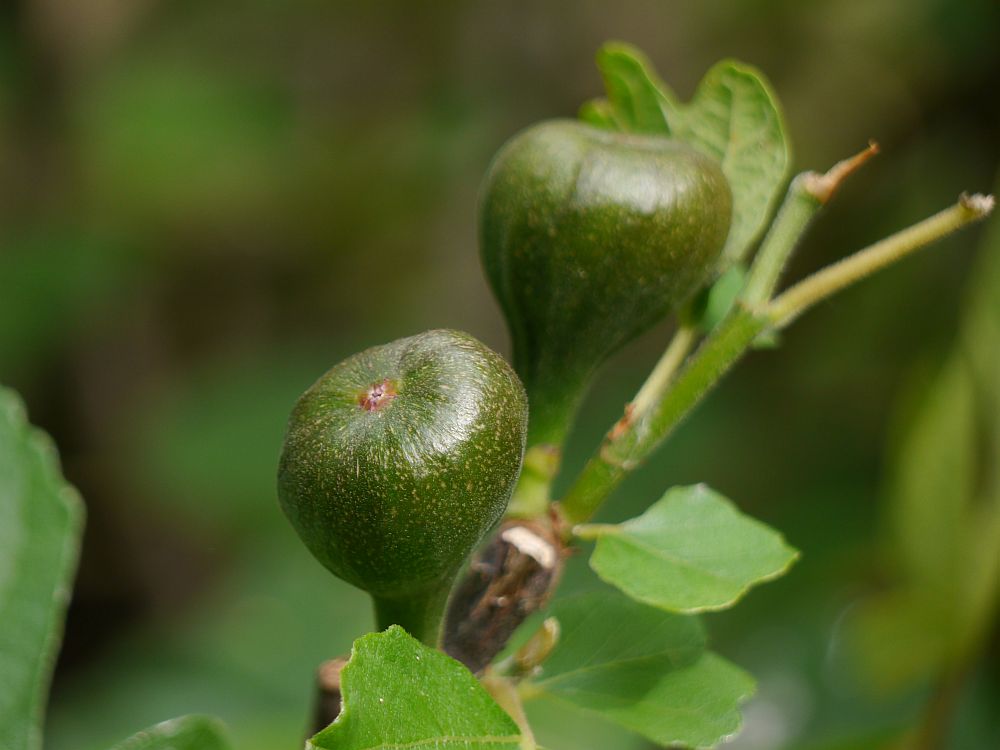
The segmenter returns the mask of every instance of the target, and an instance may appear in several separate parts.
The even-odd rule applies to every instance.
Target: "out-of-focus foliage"
[[[980,653],[994,626],[1000,600],[1000,304],[1000,232],[993,226],[973,277],[957,344],[930,379],[918,387],[907,403],[895,443],[888,495],[888,535],[892,578],[889,590],[864,602],[852,618],[851,629],[866,682],[874,687],[899,691],[928,681],[938,684],[933,706],[950,700],[968,671],[977,669]]]
[[[226,750],[230,747],[225,738],[224,730],[215,719],[199,716],[187,716],[162,722],[136,734],[116,746],[112,750]]]
[[[188,712],[219,714],[230,726],[236,748],[263,750],[300,745],[311,705],[313,670],[372,625],[367,602],[309,560],[277,509],[272,480],[287,414],[298,394],[333,363],[361,348],[433,327],[460,327],[505,352],[504,327],[479,270],[474,227],[477,186],[494,150],[516,130],[542,118],[571,115],[602,88],[592,54],[609,37],[639,45],[685,102],[714,61],[735,56],[765,72],[782,101],[799,168],[825,168],[876,136],[885,154],[838,195],[801,248],[791,275],[800,275],[953,201],[958,191],[988,189],[999,160],[1000,8],[991,0],[683,2],[543,0],[518,4],[447,0],[437,3],[234,0],[15,0],[0,7],[0,380],[24,392],[32,416],[57,439],[67,475],[87,499],[90,519],[46,736],[52,750],[103,750],[141,726]],[[918,687],[899,698],[873,698],[858,678],[836,624],[869,585],[883,549],[878,524],[886,426],[898,390],[915,364],[951,351],[978,230],[972,230],[845,294],[797,323],[776,351],[751,356],[644,469],[626,482],[602,522],[637,516],[667,486],[705,481],[793,540],[804,555],[788,577],[750,594],[735,611],[707,619],[713,647],[760,678],[735,749],[822,747],[867,732],[893,731],[912,719],[925,697]],[[621,354],[592,393],[566,459],[572,470],[618,415],[667,339],[661,329]],[[960,699],[951,750],[990,747],[1000,693],[994,632]],[[528,707],[543,746],[639,749],[642,740],[545,698]],[[566,573],[569,590],[592,576],[578,557]]]

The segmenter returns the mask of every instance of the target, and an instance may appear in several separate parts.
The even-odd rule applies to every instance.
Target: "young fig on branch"
[[[511,139],[496,156],[486,178],[481,201],[480,243],[486,274],[506,316],[513,340],[515,369],[524,381],[532,407],[528,445],[561,443],[577,405],[593,372],[612,352],[677,309],[710,278],[728,234],[733,202],[729,185],[718,163],[686,144],[665,137],[605,131],[577,121],[557,120],[538,124]]]
[[[371,593],[380,630],[395,623],[430,645],[436,644],[441,616],[454,576],[470,552],[502,516],[521,467],[527,423],[527,400],[520,380],[501,357],[467,334],[437,329],[363,351],[333,367],[302,395],[291,414],[279,469],[278,488],[280,505],[311,553],[335,575]]]

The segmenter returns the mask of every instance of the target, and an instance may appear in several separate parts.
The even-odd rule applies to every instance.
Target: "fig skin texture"
[[[334,366],[301,396],[291,414],[279,468],[278,490],[281,507],[312,554],[335,575],[372,594],[380,629],[397,623],[425,642],[435,643],[441,613],[453,579],[466,557],[503,515],[520,470],[527,424],[527,399],[522,385],[510,366],[498,355],[467,334],[446,330],[434,330],[363,351]]]
[[[602,130],[578,121],[554,120],[537,124],[514,137],[498,152],[485,179],[480,202],[480,247],[486,274],[506,316],[513,340],[515,368],[525,384],[532,407],[528,446],[541,443],[560,444],[593,372],[612,352],[671,313],[711,279],[729,231],[733,201],[729,184],[717,162],[684,143],[660,136],[629,134]]]

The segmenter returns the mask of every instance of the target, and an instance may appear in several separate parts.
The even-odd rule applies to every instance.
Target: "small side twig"
[[[837,163],[825,173],[805,173],[806,189],[822,204],[827,204],[847,178],[864,166],[869,160],[880,153],[880,148],[876,140],[870,140],[868,146],[860,152]]]
[[[803,172],[793,179],[780,209],[765,237],[759,251],[752,264],[745,288],[741,298],[747,306],[754,307],[768,300],[773,293],[780,277],[792,254],[819,211],[826,206],[845,181],[879,152],[877,144],[872,140],[866,149],[836,164],[824,173],[811,171]]]
[[[545,606],[560,577],[566,550],[551,523],[522,520],[513,520],[504,524],[490,542],[474,556],[467,572],[452,595],[446,616],[443,634],[443,650],[475,672],[483,670],[503,648],[518,626],[531,614]]]
[[[973,222],[983,219],[991,213],[995,205],[994,196],[977,194],[971,196],[963,194],[955,204],[920,222],[878,242],[819,271],[788,289],[770,303],[769,308],[772,319],[778,327],[784,327],[817,302],[825,299],[871,274]]]
[[[621,421],[626,423],[644,414],[659,400],[680,367],[697,342],[699,333],[693,325],[681,325],[663,354],[627,409]]]
[[[342,670],[349,660],[345,657],[340,657],[323,662],[316,672],[316,701],[313,720],[311,726],[310,737],[321,731],[331,724],[339,715],[342,708],[342,697],[340,675]]]

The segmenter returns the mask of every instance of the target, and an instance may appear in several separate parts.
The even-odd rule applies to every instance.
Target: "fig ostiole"
[[[605,131],[575,120],[555,120],[540,123],[517,135],[498,152],[485,179],[480,206],[480,244],[485,271],[507,319],[513,341],[514,365],[527,390],[531,406],[528,445],[562,443],[580,399],[596,369],[610,354],[679,307],[711,278],[728,234],[732,207],[730,186],[717,162],[684,143],[664,137]]]
[[[373,598],[379,629],[396,623],[424,642],[435,646],[445,604],[456,573],[474,547],[502,517],[519,474],[527,429],[527,398],[517,375],[500,356],[464,332],[434,330],[363,351],[334,366],[301,396],[291,414],[279,468],[278,490],[281,507],[312,554],[336,576],[367,591]]]

